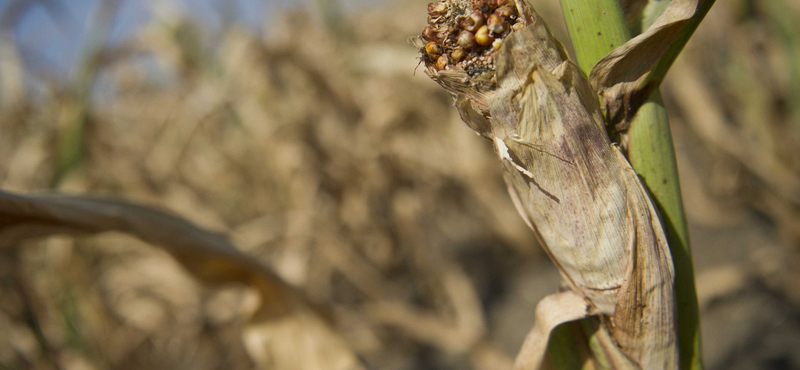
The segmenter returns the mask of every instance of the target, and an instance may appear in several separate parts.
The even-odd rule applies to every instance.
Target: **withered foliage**
[[[82,101],[78,86],[55,79],[39,64],[21,62],[23,49],[3,27],[0,33],[0,188],[26,194],[49,192],[114,197],[172,212],[203,228],[227,236],[243,255],[262,265],[316,308],[259,322],[255,313],[269,303],[254,286],[240,282],[206,286],[160,248],[119,233],[0,243],[0,365],[13,368],[70,369],[348,368],[353,357],[370,368],[508,369],[533,321],[533,307],[541,297],[557,289],[558,275],[543,263],[533,236],[513,209],[489,144],[464,128],[446,93],[415,69],[417,54],[405,41],[425,25],[419,14],[427,2],[410,2],[348,16],[344,28],[325,28],[313,17],[301,14],[280,16],[267,34],[257,37],[232,26],[211,41],[200,25],[164,13],[124,43],[106,49],[86,76],[96,79],[93,99]],[[705,315],[705,349],[709,367],[731,369],[780,354],[795,362],[793,341],[782,341],[786,347],[765,344],[770,332],[792,328],[791,305],[800,303],[795,250],[784,247],[800,241],[797,203],[791,200],[798,171],[796,109],[789,36],[771,20],[784,14],[796,20],[800,12],[788,1],[784,12],[763,1],[753,11],[735,0],[718,3],[686,54],[669,76],[664,90],[673,118],[699,271],[698,284]],[[61,174],[58,159],[76,122],[83,122],[78,166]],[[749,299],[754,281],[768,287],[769,294],[742,306],[738,298]],[[22,83],[22,71],[37,79],[38,96]],[[543,13],[554,1],[535,5],[547,20],[560,18],[556,12]],[[730,331],[739,320],[753,323],[734,333]],[[111,81],[114,93],[101,87]]]
[[[265,325],[254,316],[262,305],[281,305],[276,296],[260,296],[244,282],[209,288],[196,284],[169,256],[121,234],[15,243],[3,246],[4,299],[3,328],[13,341],[3,344],[2,363],[27,364],[41,368],[63,366],[70,361],[117,368],[328,368],[329,358],[344,350],[326,342],[314,325],[339,333],[366,365],[413,369],[436,361],[471,361],[467,351],[477,347],[474,361],[493,363],[509,359],[486,343],[486,314],[481,300],[497,294],[489,288],[506,283],[501,271],[516,264],[510,256],[537,257],[534,241],[503,192],[503,185],[485,154],[489,149],[480,139],[462,129],[446,95],[420,74],[415,77],[416,53],[405,41],[416,29],[411,17],[364,14],[347,37],[310,21],[306,14],[289,14],[272,27],[262,40],[232,26],[213,48],[195,23],[162,15],[127,42],[104,51],[96,76],[114,81],[114,96],[102,93],[86,107],[70,87],[48,86],[41,101],[6,90],[2,120],[3,190],[28,193],[54,192],[116,197],[169,210],[209,230],[227,235],[240,251],[266,267],[317,305],[317,318],[275,318]],[[76,145],[84,152],[77,168],[58,178],[58,153],[67,145]],[[64,139],[79,124],[84,134],[75,143]],[[158,81],[146,74],[158,62]],[[69,316],[62,312],[62,305],[74,306]],[[290,347],[305,342],[306,353]],[[474,266],[469,276],[461,262]],[[140,56],[154,58],[142,65]],[[40,285],[17,285],[36,280]]]

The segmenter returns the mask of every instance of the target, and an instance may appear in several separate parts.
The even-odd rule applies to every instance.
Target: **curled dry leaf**
[[[629,163],[608,138],[596,95],[581,72],[568,58],[562,45],[553,38],[543,20],[524,1],[502,2],[503,7],[513,3],[513,13],[507,18],[510,31],[496,36],[502,44],[500,48],[475,47],[459,62],[440,68],[424,50],[425,40],[421,38],[412,41],[422,52],[428,75],[452,94],[462,119],[480,135],[492,141],[502,163],[509,192],[519,212],[534,232],[561,273],[567,287],[583,299],[553,299],[544,301],[551,310],[582,311],[584,316],[599,315],[602,323],[597,338],[602,344],[601,356],[615,368],[674,369],[678,363],[673,286],[673,266],[664,231],[653,204]],[[493,13],[496,1],[466,0],[443,0],[431,6],[437,11],[429,13],[429,27],[444,31],[439,42],[447,51],[450,35],[459,32],[460,21],[474,12]],[[529,337],[517,363],[520,370],[538,368],[547,340],[534,341]],[[547,323],[534,329],[533,336],[544,335],[557,325],[557,320],[540,316],[542,310],[537,310],[537,322]],[[580,315],[570,314],[561,319],[574,320]]]
[[[542,363],[549,336],[556,326],[566,322],[582,319],[586,316],[587,305],[583,297],[571,291],[567,291],[550,295],[544,298],[536,306],[536,320],[533,328],[528,334],[518,354],[514,367],[516,369],[535,369]]]
[[[216,284],[238,282],[255,287],[261,293],[262,303],[246,328],[243,338],[252,358],[264,368],[290,369],[301,368],[313,368],[319,363],[330,364],[329,369],[361,369],[356,357],[326,323],[326,313],[305,299],[304,295],[286,283],[268,268],[238,251],[225,237],[202,229],[179,217],[148,207],[118,200],[76,196],[22,196],[0,191],[0,248],[8,248],[25,239],[44,237],[59,234],[83,235],[114,231],[127,233],[166,250],[192,274],[205,283]],[[275,342],[275,336],[283,339]]]
[[[700,6],[708,0],[672,0],[670,4],[647,30],[614,50],[596,64],[590,74],[590,80],[594,89],[601,95],[609,121],[620,129],[624,129],[649,94],[652,88],[657,88],[659,81],[655,81],[655,87],[645,83],[647,77],[671,45],[680,35]]]

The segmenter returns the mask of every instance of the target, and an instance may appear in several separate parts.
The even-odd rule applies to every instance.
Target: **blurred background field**
[[[418,70],[415,50],[405,41],[424,26],[426,1],[389,2],[315,0],[307,2],[205,1],[185,2],[2,0],[0,4],[0,189],[13,192],[87,194],[120,198],[168,210],[205,228],[227,235],[242,252],[261,262],[318,306],[316,310],[258,322],[252,317],[260,305],[279,305],[243,284],[203,286],[161,249],[117,232],[87,237],[54,237],[17,244],[0,241],[0,369],[352,369],[357,361],[372,369],[507,369],[533,321],[533,309],[540,298],[558,289],[559,276],[511,205],[490,145],[462,124],[448,95]],[[663,89],[678,153],[682,190],[690,224],[703,328],[704,358],[709,369],[800,369],[800,100],[800,3],[766,0],[718,1],[668,76]],[[562,42],[568,43],[556,0],[532,2]]]

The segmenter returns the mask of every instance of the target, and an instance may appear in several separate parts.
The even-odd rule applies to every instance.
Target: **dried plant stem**
[[[690,246],[678,179],[676,159],[668,119],[658,90],[654,89],[647,102],[641,107],[631,123],[629,134],[630,141],[628,155],[634,169],[643,180],[659,208],[668,238],[676,273],[675,285],[681,360],[681,369],[702,369],[698,305],[696,296]],[[597,61],[630,38],[619,3],[615,0],[592,1],[578,0],[560,0],[580,68],[588,74]],[[676,55],[696,26],[696,22],[682,42],[676,42],[677,51],[671,54]],[[706,1],[704,6],[710,7],[713,1]],[[700,12],[698,21],[708,11]],[[667,72],[659,70],[660,77]],[[593,7],[592,11],[585,10],[588,6]]]

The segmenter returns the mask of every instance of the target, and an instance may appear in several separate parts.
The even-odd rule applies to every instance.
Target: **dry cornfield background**
[[[68,81],[30,59],[36,47],[14,42],[15,1],[6,1],[0,12],[0,190],[21,194],[53,193],[112,197],[162,209],[227,237],[248,259],[231,259],[251,274],[231,268],[228,254],[204,259],[158,243],[175,235],[136,239],[129,234],[81,229],[87,235],[22,238],[4,231],[16,221],[0,215],[0,369],[124,369],[353,369],[359,367],[386,369],[507,369],[533,322],[533,309],[540,298],[557,290],[560,278],[511,204],[490,145],[463,125],[448,94],[416,69],[418,53],[406,40],[425,25],[425,1],[410,1],[339,13],[323,6],[279,15],[261,36],[232,24],[213,34],[200,22],[154,8],[158,16],[128,39],[84,54],[80,76]],[[765,0],[730,0],[716,3],[662,86],[678,151],[682,191],[690,223],[702,320],[704,356],[708,369],[800,369],[800,273],[800,41],[800,4]],[[532,2],[562,42],[568,42],[556,1]],[[149,229],[119,223],[106,228],[143,234]]]

